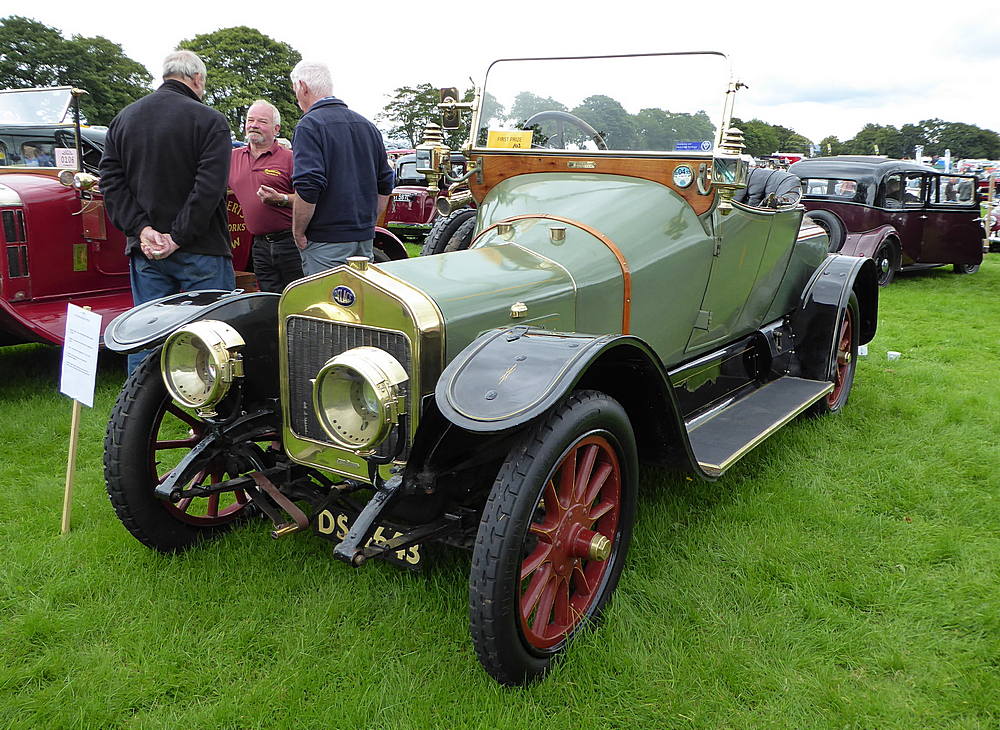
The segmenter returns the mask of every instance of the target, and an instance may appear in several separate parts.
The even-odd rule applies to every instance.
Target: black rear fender
[[[799,364],[801,376],[818,380],[830,380],[833,376],[837,331],[852,292],[856,295],[859,307],[858,344],[870,343],[876,333],[878,302],[877,272],[872,259],[840,255],[830,255],[818,269],[805,288],[798,309],[792,314],[791,323],[796,340],[796,360]]]

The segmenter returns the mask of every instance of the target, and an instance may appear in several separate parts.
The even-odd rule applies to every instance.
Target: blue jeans
[[[303,272],[307,276],[331,269],[336,266],[346,264],[348,256],[367,256],[369,261],[373,260],[373,238],[366,241],[348,242],[332,242],[308,241],[306,248],[299,251],[301,257]]]
[[[140,251],[133,252],[130,258],[130,280],[134,306],[180,292],[204,289],[217,289],[229,291],[235,289],[235,275],[230,257],[189,253],[179,250],[167,258],[158,260],[147,259]],[[127,371],[130,375],[151,351],[145,350],[128,355]]]

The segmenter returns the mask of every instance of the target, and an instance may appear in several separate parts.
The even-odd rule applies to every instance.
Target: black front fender
[[[568,391],[588,366],[616,336],[612,335],[598,336],[555,332],[519,326],[486,332],[476,339],[446,367],[436,386],[436,402],[441,413],[454,424],[473,432],[496,432],[519,426],[551,407]]]
[[[202,320],[215,320],[227,323],[240,333],[246,344],[243,349],[245,394],[251,400],[278,399],[278,317],[277,310],[280,294],[262,292],[248,293],[213,290],[202,290],[173,295],[140,305],[116,317],[105,330],[105,345],[112,351],[126,353],[155,348],[163,343],[170,334],[183,325]]]
[[[238,323],[243,322],[246,327],[261,324],[260,319],[270,324],[270,328],[277,332],[277,305],[280,295],[265,292],[245,293],[240,291],[203,290],[176,294],[139,305],[117,316],[106,328],[104,338],[106,347],[115,352],[130,353],[152,348],[161,343],[179,327],[195,321],[209,319],[224,321],[239,329]]]

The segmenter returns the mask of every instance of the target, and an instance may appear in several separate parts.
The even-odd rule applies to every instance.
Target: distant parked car
[[[1000,202],[998,202],[988,215],[987,220],[989,247],[989,252],[1000,252]]]
[[[416,170],[416,155],[410,154],[399,157],[396,162],[396,186],[393,190],[386,216],[386,227],[396,235],[405,240],[418,243],[422,242],[434,223],[437,216],[435,204],[437,196],[429,195],[427,189],[428,183],[426,178]],[[452,175],[459,176],[465,173],[467,159],[460,153],[456,152],[451,155]]]
[[[832,252],[873,258],[879,273],[879,286],[889,285],[897,271],[952,264],[955,273],[968,274],[978,271],[983,256],[981,219],[976,176],[945,173],[916,163],[872,156],[839,156],[803,160],[790,166],[788,170],[801,178],[804,204],[811,218],[828,231]]]
[[[411,148],[407,149],[387,149],[387,157],[390,164],[394,169],[400,157],[413,154],[414,150]]]

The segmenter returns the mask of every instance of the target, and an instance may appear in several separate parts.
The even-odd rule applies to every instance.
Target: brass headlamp
[[[184,325],[169,336],[163,346],[160,366],[163,379],[168,391],[173,399],[184,406],[197,409],[201,416],[217,416],[213,407],[226,395],[234,379],[244,375],[242,357],[238,350],[246,344],[238,331],[224,322],[212,320],[201,320]]]
[[[378,348],[363,345],[344,352],[332,358],[321,368],[313,382],[313,404],[321,427],[336,444],[363,454],[372,452],[385,439],[405,409],[402,386],[409,379],[405,369],[392,355]]]

